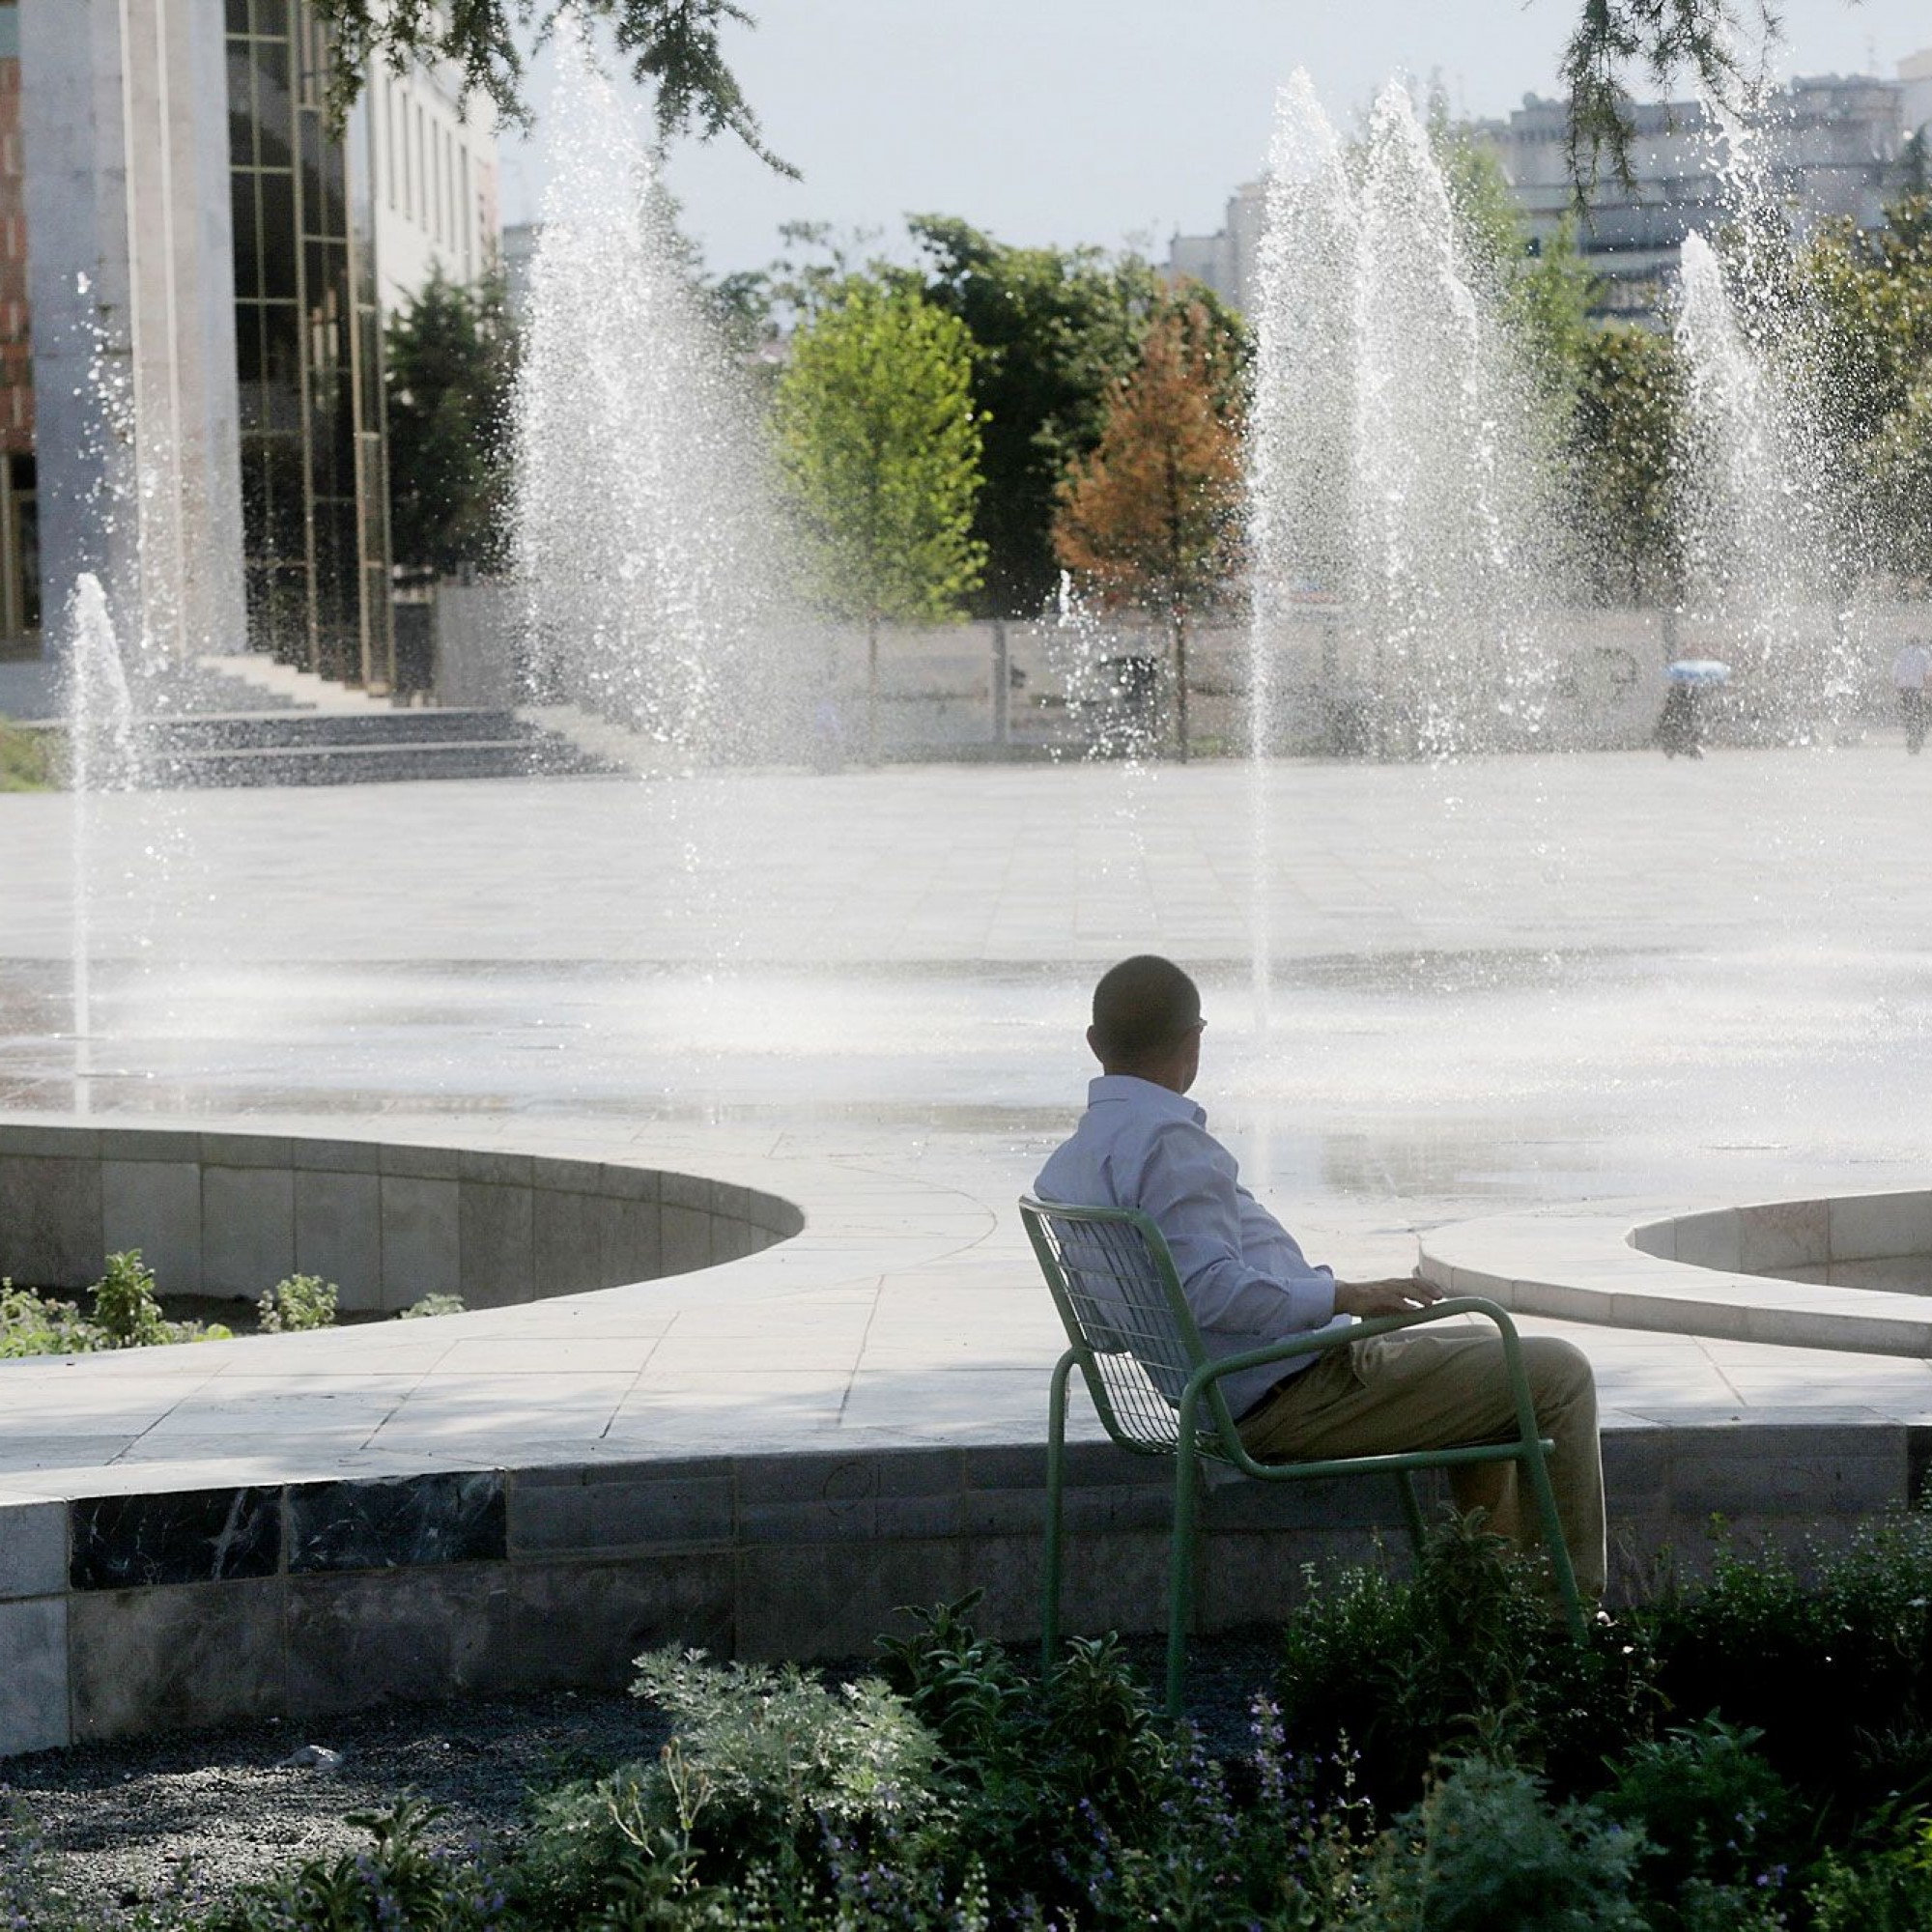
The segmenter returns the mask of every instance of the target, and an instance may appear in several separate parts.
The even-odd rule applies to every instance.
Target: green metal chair
[[[1135,1209],[1062,1206],[1025,1197],[1020,1204],[1022,1219],[1071,1344],[1054,1369],[1050,1392],[1042,1652],[1045,1670],[1054,1669],[1059,1646],[1065,1407],[1069,1376],[1078,1367],[1103,1425],[1115,1442],[1133,1454],[1175,1458],[1176,1485],[1170,1549],[1166,1709],[1179,1718],[1192,1594],[1200,1464],[1218,1462],[1257,1480],[1279,1483],[1372,1474],[1395,1477],[1410,1540],[1419,1548],[1424,1530],[1411,1472],[1486,1462],[1516,1461],[1526,1474],[1569,1627],[1579,1642],[1585,1630],[1582,1609],[1545,1460],[1553,1445],[1539,1435],[1514,1324],[1501,1307],[1478,1296],[1452,1297],[1408,1315],[1361,1321],[1345,1329],[1312,1333],[1214,1361],[1207,1356],[1164,1238],[1151,1218]],[[1504,1441],[1321,1461],[1261,1463],[1245,1450],[1220,1386],[1228,1375],[1443,1319],[1472,1315],[1493,1322],[1502,1340],[1517,1415],[1517,1434]]]

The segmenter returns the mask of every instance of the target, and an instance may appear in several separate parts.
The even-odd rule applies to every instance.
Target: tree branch
[[[1565,48],[1559,71],[1571,101],[1567,158],[1580,207],[1607,154],[1616,179],[1627,187],[1634,185],[1630,154],[1634,132],[1630,77],[1634,70],[1658,88],[1665,88],[1687,68],[1707,96],[1730,108],[1741,104],[1742,92],[1759,76],[1747,75],[1738,50],[1743,27],[1733,0],[1583,0],[1580,18]],[[1782,23],[1772,0],[1742,0],[1752,27],[1766,47],[1778,37]]]
[[[337,56],[329,82],[329,111],[339,128],[379,62],[399,73],[417,61],[446,61],[459,71],[463,91],[488,97],[504,122],[520,128],[530,125],[519,31],[540,45],[551,37],[567,7],[612,23],[616,44],[636,78],[653,88],[659,133],[666,138],[695,130],[701,140],[728,131],[778,173],[796,179],[799,171],[772,151],[724,54],[721,35],[726,25],[755,26],[754,18],[734,0],[314,0],[318,15],[332,32]]]

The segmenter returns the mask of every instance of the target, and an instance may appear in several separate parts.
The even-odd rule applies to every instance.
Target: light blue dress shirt
[[[1162,1230],[1208,1356],[1217,1359],[1329,1325],[1347,1326],[1350,1318],[1335,1314],[1333,1270],[1310,1264],[1293,1236],[1240,1184],[1236,1158],[1207,1131],[1207,1113],[1183,1094],[1131,1075],[1103,1075],[1090,1083],[1089,1107],[1072,1137],[1050,1157],[1034,1185],[1039,1198],[1071,1206],[1128,1207],[1147,1212]],[[1230,1409],[1237,1418],[1282,1378],[1314,1363],[1312,1356],[1231,1375],[1221,1385]]]

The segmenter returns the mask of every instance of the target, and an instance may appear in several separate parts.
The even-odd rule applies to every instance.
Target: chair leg
[[[1395,1477],[1398,1486],[1405,1526],[1415,1556],[1420,1560],[1425,1539],[1425,1525],[1415,1490],[1411,1471],[1398,1470]]]
[[[1197,1468],[1189,1408],[1183,1404],[1179,1443],[1176,1458],[1176,1489],[1170,1553],[1169,1623],[1165,1693],[1166,1716],[1177,1720],[1181,1717],[1186,1644],[1191,1619],[1195,1548],[1197,1538]]]
[[[1580,1644],[1585,1641],[1586,1624],[1573,1564],[1563,1532],[1541,1437],[1531,1437],[1525,1444],[1521,1461],[1525,1464],[1539,1515],[1544,1544],[1554,1571],[1567,1624],[1574,1640]]]
[[[1051,1677],[1058,1661],[1063,1562],[1062,1529],[1065,1470],[1065,1429],[1067,1381],[1075,1357],[1069,1350],[1056,1365],[1050,1384],[1047,1474],[1046,1522],[1043,1544],[1043,1597],[1041,1621],[1042,1683]]]

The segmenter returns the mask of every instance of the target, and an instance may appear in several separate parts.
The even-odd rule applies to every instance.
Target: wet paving
[[[70,800],[0,800],[0,1107],[68,1111],[505,1114],[719,1126],[934,1170],[1025,1179],[1078,1104],[1089,1067],[1081,1037],[1087,985],[1113,956],[1166,950],[1199,972],[1211,1017],[1201,1094],[1259,1181],[1319,1217],[1404,1228],[1492,1207],[1671,1188],[1724,1197],[1820,1182],[1877,1185],[1923,1158],[1932,1042],[1932,863],[1924,834],[1932,769],[1876,744],[1847,751],[1731,752],[1690,768],[1637,753],[1422,766],[1279,765],[1260,783],[1240,766],[923,768],[823,777],[744,773],[659,782],[455,783],[99,799],[88,829],[89,1037],[76,1042],[70,959],[76,930]],[[1271,992],[1264,1020],[1253,990],[1258,937]]]

